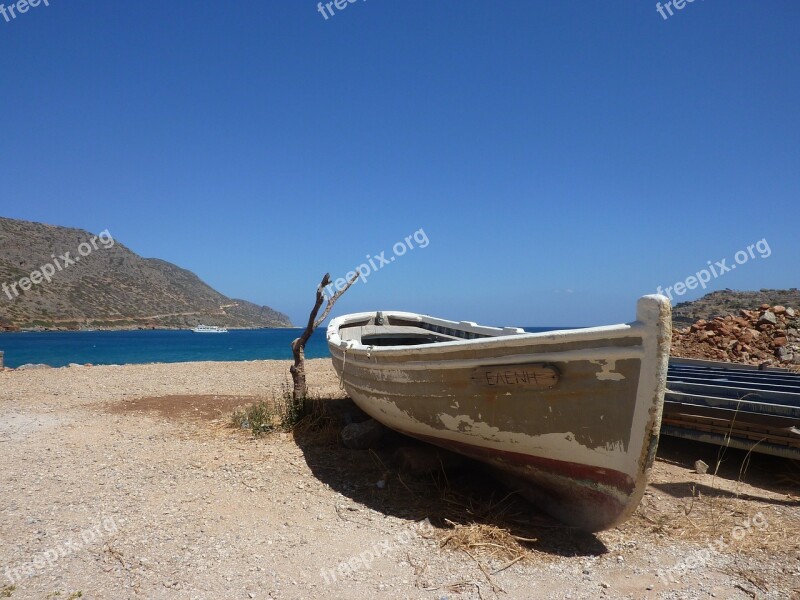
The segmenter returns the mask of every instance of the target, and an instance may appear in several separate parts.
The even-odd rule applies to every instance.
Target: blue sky
[[[800,287],[800,37],[797,33],[800,4],[794,1],[694,1],[664,21],[652,1],[499,2],[357,1],[325,20],[311,0],[215,2],[143,2],[51,0],[7,22],[0,17],[0,215],[110,233],[142,256],[163,258],[191,270],[221,292],[281,309],[299,323],[305,320],[317,282],[326,270],[338,277],[422,228],[430,241],[377,271],[343,296],[334,313],[379,309],[400,309],[503,325],[589,325],[633,320],[636,297],[681,280],[766,238],[771,256],[754,258],[708,283],[708,290]],[[703,290],[692,290],[675,300],[699,298]]]

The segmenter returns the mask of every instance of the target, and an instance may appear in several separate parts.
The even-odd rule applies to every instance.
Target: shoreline
[[[0,337],[4,334],[29,333],[58,333],[65,332],[69,333],[92,332],[141,331],[191,331],[191,328],[183,327],[117,327],[111,328],[98,327],[89,329],[59,328],[22,328],[16,329],[0,328]],[[273,329],[282,330],[289,330],[293,329],[302,330],[304,327],[290,326],[239,327],[231,326],[224,326],[230,331],[234,330],[239,331],[269,330]]]
[[[290,356],[286,358],[248,359],[236,360],[199,360],[166,362],[162,361],[133,363],[71,363],[66,365],[54,366],[43,363],[26,363],[17,367],[0,366],[0,373],[16,372],[72,370],[85,369],[164,366],[176,366],[180,365],[195,366],[202,365],[206,366],[213,365],[236,365],[258,363],[274,364],[279,363],[293,364],[293,360]],[[305,357],[306,365],[312,361],[323,361],[330,362],[330,357]],[[287,365],[287,375],[289,374]]]
[[[116,368],[125,367],[165,366],[180,365],[235,365],[251,363],[265,363],[269,364],[280,363],[293,363],[293,359],[290,357],[286,358],[249,359],[235,360],[205,360],[177,361],[169,362],[161,361],[134,363],[110,363],[106,364],[98,363],[71,363],[67,365],[55,366],[47,365],[43,363],[25,363],[32,366],[22,370],[20,367],[6,367],[0,370],[2,372],[34,370],[34,368],[44,370],[52,370],[90,368],[112,367]],[[306,357],[305,362],[316,361],[330,361],[330,357],[316,357],[310,358]]]

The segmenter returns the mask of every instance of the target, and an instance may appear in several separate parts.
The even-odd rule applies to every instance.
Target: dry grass
[[[704,496],[699,494],[668,512],[662,509],[650,497],[645,497],[631,523],[657,535],[681,541],[716,545],[723,544],[727,551],[748,552],[759,550],[778,552],[786,549],[787,540],[791,539],[793,529],[796,537],[798,524],[772,518],[764,512],[764,508],[748,499],[722,496]]]
[[[723,447],[720,451],[718,462],[708,485],[703,485],[704,491],[697,489],[697,485],[692,485],[689,497],[679,502],[663,502],[653,493],[647,494],[627,528],[642,527],[656,535],[687,542],[708,545],[727,552],[747,554],[763,551],[772,554],[781,554],[794,547],[800,548],[800,515],[795,507],[800,506],[800,498],[788,493],[782,498],[775,494],[770,498],[743,492],[744,482],[752,455],[746,454],[739,465],[739,476],[735,481],[725,480],[716,475],[725,452]],[[785,484],[794,485],[799,481],[795,466],[791,465],[791,472],[775,477]]]
[[[742,491],[753,458],[752,451],[742,455],[735,451],[730,455],[740,457],[731,463],[726,447],[720,445],[715,462],[709,470],[709,484],[692,485],[688,499],[678,503],[668,503],[665,510],[654,494],[646,494],[634,517],[630,522],[632,526],[643,525],[656,535],[707,545],[729,552],[747,554],[762,550],[776,555],[785,552],[793,546],[800,548],[800,516],[796,510],[791,511],[791,516],[775,514],[777,507],[800,506],[800,499],[788,492],[784,498],[751,495]],[[800,484],[800,469],[795,461],[787,461],[789,471],[776,473],[771,482],[778,485],[793,486]],[[728,478],[721,477],[723,465]]]
[[[442,470],[434,480],[439,496],[439,508],[441,516],[438,520],[441,525],[436,536],[440,548],[464,553],[474,561],[495,593],[502,591],[492,577],[519,562],[529,560],[535,556],[539,560],[552,560],[553,556],[536,548],[538,537],[532,532],[536,527],[530,520],[530,506],[513,492],[505,495],[498,500],[493,492],[486,494],[484,490],[451,486],[446,471]],[[456,582],[446,587],[454,592],[463,591],[464,586],[477,585],[476,581]],[[549,529],[547,535],[559,534]]]
[[[506,528],[502,528],[494,525],[474,523],[463,525],[447,520],[452,529],[441,532],[439,540],[440,547],[455,550],[471,551],[497,559],[516,562],[528,556],[532,551],[523,545],[520,541],[536,541],[534,540],[515,536]]]

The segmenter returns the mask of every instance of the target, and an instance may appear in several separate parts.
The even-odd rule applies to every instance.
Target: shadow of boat
[[[385,515],[416,522],[428,519],[443,535],[455,527],[476,524],[492,526],[508,531],[522,546],[531,550],[558,556],[597,556],[607,553],[608,549],[596,535],[563,525],[540,511],[517,493],[497,481],[483,464],[448,452],[388,430],[374,449],[354,450],[343,447],[339,439],[343,413],[348,413],[343,421],[364,419],[363,414],[348,400],[337,400],[335,408],[326,407],[326,424],[295,428],[294,438],[314,476],[333,490],[356,503]],[[409,472],[401,467],[399,453],[411,448],[436,455],[441,467],[429,472]],[[340,518],[348,520],[347,514],[339,514]]]

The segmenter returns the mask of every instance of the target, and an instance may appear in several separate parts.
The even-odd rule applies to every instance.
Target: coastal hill
[[[0,329],[36,328],[53,329],[88,329],[186,328],[200,323],[239,328],[292,327],[289,317],[271,308],[224,296],[199,279],[194,273],[163,260],[141,257],[111,237],[108,232],[94,235],[86,231],[0,217]]]
[[[756,309],[763,304],[796,307],[800,307],[800,290],[796,288],[791,288],[787,290],[763,289],[756,291],[736,291],[728,289],[712,292],[696,300],[675,304],[673,308],[673,322],[676,327],[684,327],[692,324],[701,319],[708,320],[729,314],[734,314],[743,309]]]

